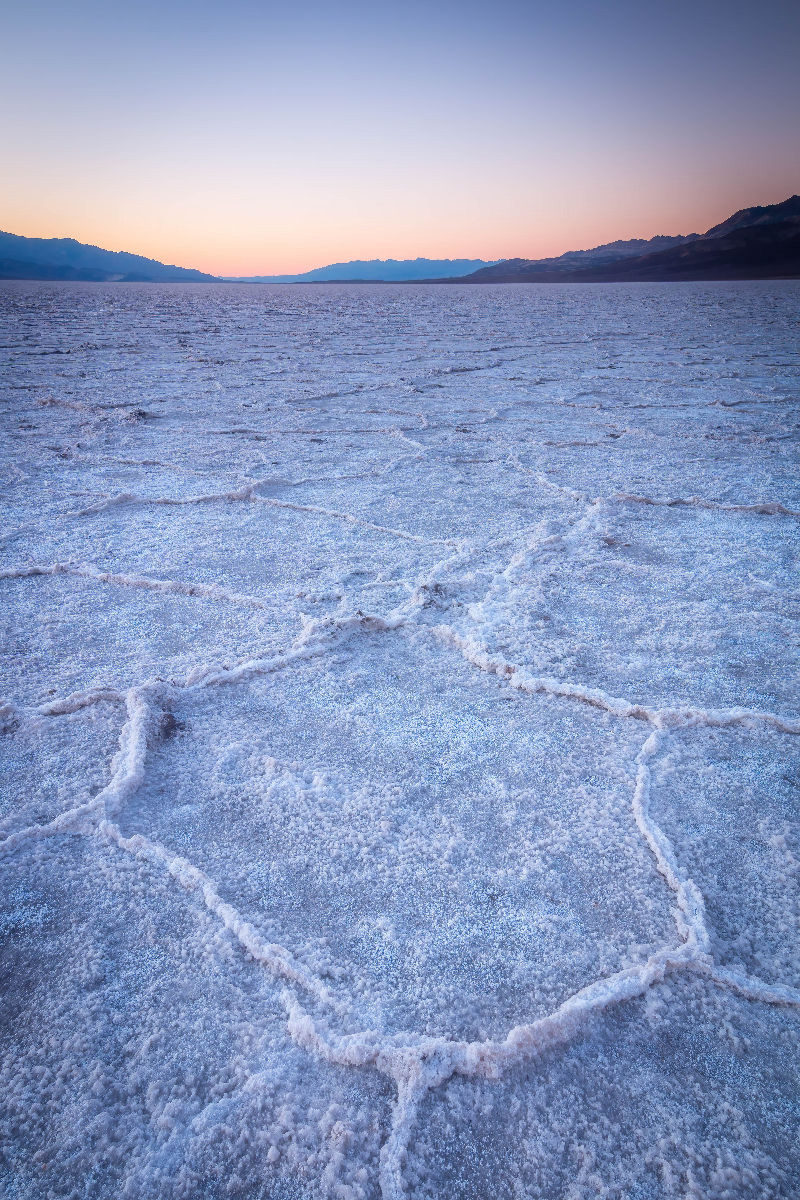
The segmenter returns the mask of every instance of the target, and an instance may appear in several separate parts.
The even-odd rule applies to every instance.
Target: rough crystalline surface
[[[798,283],[575,287],[310,287],[3,284],[0,760],[0,1195],[15,1200],[395,1200],[399,1197],[520,1200],[790,1200],[798,1190],[800,612],[796,326]]]

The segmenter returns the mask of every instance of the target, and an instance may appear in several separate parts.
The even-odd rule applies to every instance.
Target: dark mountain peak
[[[708,230],[704,237],[720,237],[741,228],[767,225],[800,218],[800,195],[794,195],[783,202],[766,206],[755,206],[740,210],[719,224]]]
[[[702,235],[658,236],[648,240],[638,239],[612,242],[586,251],[570,251],[556,258],[535,260],[511,259],[474,273],[460,282],[579,282],[664,281],[676,279],[725,279],[790,278],[800,276],[800,196],[795,195],[778,204],[742,209]]]

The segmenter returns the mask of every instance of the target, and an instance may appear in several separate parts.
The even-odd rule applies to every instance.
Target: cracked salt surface
[[[796,378],[790,354],[797,284],[465,289],[113,287],[13,283],[0,289],[8,340],[1,395],[4,425],[3,648],[0,965],[4,995],[0,1071],[1,1189],[8,1197],[486,1197],[793,1197],[797,1186],[798,910],[797,906],[798,520]]]

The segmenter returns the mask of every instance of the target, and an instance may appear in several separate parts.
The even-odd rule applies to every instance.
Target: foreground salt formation
[[[8,434],[3,542],[3,794],[0,808],[3,1194],[11,1196],[482,1197],[789,1197],[796,1191],[798,1007],[798,489],[789,338],[797,284],[541,290],[156,288],[12,284],[0,291],[9,334],[2,401]]]

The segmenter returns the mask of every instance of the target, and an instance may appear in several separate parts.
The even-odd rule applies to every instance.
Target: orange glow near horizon
[[[0,229],[33,237],[67,237],[221,275],[288,274],[351,259],[544,257],[624,238],[703,231],[743,206],[778,202],[800,189],[800,153],[796,122],[800,91],[792,50],[798,19],[789,6],[767,0],[757,14],[711,1],[704,9],[676,0],[668,19],[629,0],[614,0],[602,8],[576,0],[565,6],[498,0],[491,8],[473,0],[411,0],[397,13],[350,0],[335,9],[316,0],[298,0],[297,13],[269,3],[234,0],[223,11],[203,0],[141,0],[137,7],[110,8],[95,0],[77,0],[68,10],[51,0],[34,0],[10,13],[0,100],[14,117],[0,124]]]
[[[9,203],[3,206],[3,231],[39,238],[66,237],[112,250],[124,250],[164,262],[224,276],[295,274],[335,262],[376,259],[538,258],[556,256],[568,250],[585,249],[618,239],[704,231],[744,206],[780,202],[797,189],[797,181],[788,177],[767,191],[755,184],[715,189],[717,196],[686,196],[672,205],[648,205],[644,211],[633,204],[571,211],[538,209],[528,220],[520,213],[515,222],[503,222],[501,230],[485,228],[467,212],[442,233],[432,221],[415,223],[388,222],[386,228],[365,225],[352,229],[347,222],[298,224],[285,217],[277,232],[265,233],[255,217],[235,231],[228,231],[222,213],[194,213],[192,221],[175,221],[156,211],[147,221],[144,213],[134,217],[76,210],[71,219],[62,202],[57,213],[21,205],[17,214]]]

